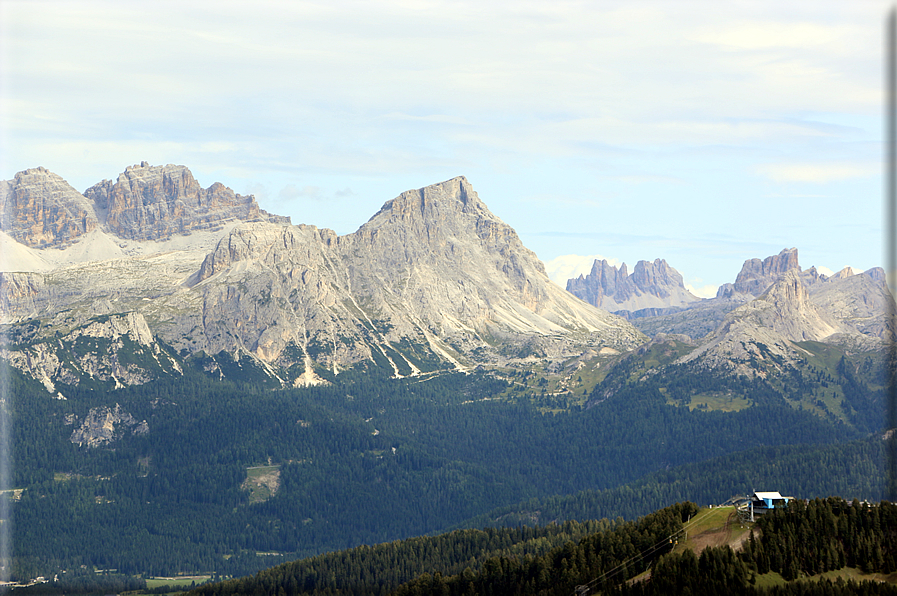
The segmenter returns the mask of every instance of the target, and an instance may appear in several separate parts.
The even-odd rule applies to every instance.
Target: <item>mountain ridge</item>
[[[465,370],[480,364],[504,364],[535,357],[562,359],[580,354],[587,347],[627,350],[645,339],[639,331],[618,317],[582,303],[549,281],[543,264],[510,227],[492,214],[463,176],[404,193],[388,202],[354,233],[339,236],[326,228],[298,225],[259,210],[251,197],[240,197],[216,183],[203,191],[184,166],[150,166],[145,161],[121,174],[116,184],[107,180],[87,190],[102,217],[98,228],[51,256],[41,247],[19,260],[35,271],[3,272],[1,305],[4,323],[49,317],[73,329],[99,314],[138,312],[165,343],[186,354],[249,354],[283,384],[315,384],[363,361],[391,369],[396,377],[446,368]],[[88,237],[99,249],[81,248]]]
[[[609,264],[606,259],[595,260],[588,275],[568,280],[566,290],[592,305],[612,311],[636,311],[651,308],[681,307],[701,300],[686,289],[681,274],[663,259],[658,258],[652,262],[639,260],[630,276],[625,262],[618,268]]]
[[[264,220],[288,224],[289,217],[274,216],[260,209],[253,195],[242,196],[218,182],[203,190],[185,165],[152,166],[146,161],[126,168],[114,181],[104,179],[81,194],[58,175],[43,167],[27,169],[16,174],[12,180],[0,182],[0,229],[18,242],[33,248],[66,248],[98,228],[121,239],[157,241],[198,230],[215,228],[229,221]]]
[[[88,327],[97,316],[140,314],[155,337],[181,355],[215,359],[221,352],[238,361],[247,356],[281,386],[320,384],[361,363],[387,369],[394,377],[417,376],[450,369],[465,371],[481,366],[521,369],[545,359],[546,370],[565,371],[564,361],[599,367],[602,360],[645,343],[649,338],[626,320],[583,302],[549,281],[543,264],[511,227],[494,215],[463,176],[404,192],[388,201],[354,232],[340,235],[329,229],[300,224],[260,211],[252,196],[244,197],[217,183],[203,189],[185,166],[152,166],[142,161],[111,180],[96,184],[77,200],[61,178],[40,167],[28,175],[54,184],[15,183],[32,191],[30,204],[37,204],[39,190],[48,193],[46,229],[63,231],[36,247],[20,243],[14,235],[0,237],[13,260],[0,275],[0,312],[6,325],[40,318],[42,334]],[[633,272],[596,260],[589,275],[568,281],[568,288],[598,302],[633,308],[649,303],[657,305],[625,312],[646,334],[686,334],[697,347],[678,362],[764,376],[783,362],[800,362],[799,341],[822,341],[863,351],[880,349],[888,330],[884,312],[890,300],[879,269],[860,275],[848,268],[830,277],[800,267],[796,247],[766,258],[746,260],[734,283],[722,286],[714,299],[700,300],[686,291],[681,274],[661,259],[638,262]],[[2,217],[16,224],[10,232],[21,236],[30,229],[7,189]],[[56,209],[53,205],[95,206],[96,224],[68,231],[76,207]],[[62,354],[40,354],[49,365]],[[46,335],[30,340],[47,347]]]

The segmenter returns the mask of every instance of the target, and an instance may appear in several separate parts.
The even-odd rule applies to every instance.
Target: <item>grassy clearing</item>
[[[750,529],[748,525],[742,525],[738,519],[734,507],[719,507],[710,509],[703,507],[687,525],[687,534],[680,540],[673,552],[679,552],[687,549],[699,554],[705,548],[709,546],[721,546],[728,545],[735,550],[740,550],[742,544],[748,537]]]
[[[16,489],[12,489],[0,490],[0,496],[4,496],[14,501],[18,501],[20,500],[25,489],[23,488]]]
[[[755,576],[756,586],[760,588],[768,588],[768,587],[785,585],[787,582],[778,572],[769,572],[769,573]]]
[[[693,395],[688,405],[690,410],[701,409],[707,411],[711,411],[736,412],[748,408],[753,402],[739,395],[735,395],[730,392],[722,393],[716,392]]]
[[[249,491],[248,502],[251,504],[265,501],[275,494],[279,488],[280,478],[280,465],[267,465],[247,468],[247,476],[242,485],[242,488]]]
[[[880,573],[867,573],[855,568],[846,567],[841,569],[829,571],[818,575],[801,577],[799,581],[820,581],[825,579],[833,582],[839,578],[845,581],[852,580],[856,582],[870,581],[883,582],[897,584],[897,573],[886,574]],[[773,572],[755,576],[756,586],[763,588],[774,586],[784,585],[788,583],[779,573]]]
[[[897,584],[897,573],[886,574],[882,573],[867,573],[855,568],[847,567],[841,569],[829,571],[824,573],[809,577],[808,579],[817,581],[824,578],[833,581],[840,577],[846,581],[853,580],[857,582],[866,581],[873,581]]]
[[[172,589],[180,587],[190,587],[194,582],[198,585],[212,578],[208,575],[202,576],[186,576],[180,577],[152,578],[146,579],[147,589],[153,589],[164,586],[172,588]]]
[[[256,466],[247,468],[247,476],[250,478],[258,478],[266,474],[269,474],[280,469],[280,465],[265,465],[263,466]]]
[[[608,369],[607,363],[615,356],[591,351],[589,354],[571,359],[559,365],[553,364],[546,360],[528,362],[524,370],[515,366],[494,368],[494,372],[501,378],[509,383],[509,387],[495,397],[499,399],[531,401],[543,412],[561,412],[579,408],[586,402],[593,388],[606,376]]]
[[[835,370],[842,356],[844,356],[844,351],[834,346],[814,341],[805,341],[803,342],[796,342],[797,346],[809,352],[807,356],[807,362],[811,365],[823,370],[830,371]]]

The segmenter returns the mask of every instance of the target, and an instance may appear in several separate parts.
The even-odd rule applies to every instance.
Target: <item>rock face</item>
[[[793,269],[801,270],[798,263],[798,252],[796,248],[782,250],[778,255],[771,256],[761,261],[756,259],[746,260],[733,285],[734,291],[755,296],[762,295],[780,276]]]
[[[791,342],[809,341],[823,341],[838,332],[845,332],[846,328],[841,325],[822,309],[813,304],[797,270],[793,269],[788,271],[781,277],[759,298],[733,311],[733,317],[752,322],[755,326],[770,329]]]
[[[98,220],[89,201],[60,177],[42,167],[20,171],[13,180],[0,182],[0,230],[26,246],[39,248],[67,246],[97,227]]]
[[[145,383],[162,375],[180,375],[183,354],[195,354],[200,367],[214,374],[252,369],[282,385],[315,385],[361,362],[385,368],[397,376],[412,376],[447,368],[466,370],[479,365],[522,366],[539,359],[555,366],[586,354],[629,350],[647,339],[627,321],[588,304],[550,283],[542,264],[513,230],[490,212],[464,177],[406,192],[388,202],[356,232],[343,236],[312,226],[296,226],[259,210],[252,197],[240,197],[219,184],[203,190],[182,166],[152,167],[144,163],[127,169],[115,183],[106,181],[89,189],[89,199],[57,200],[56,215],[76,213],[78,205],[96,208],[96,227],[74,238],[61,232],[37,248],[0,236],[13,263],[0,273],[0,312],[7,343],[0,347],[0,356],[58,394],[61,386],[88,383],[107,389]],[[795,248],[775,256],[747,261],[737,279],[717,299],[700,301],[685,290],[682,276],[661,259],[639,262],[632,273],[596,260],[590,274],[569,282],[570,289],[605,308],[661,315],[632,318],[649,333],[684,333],[702,340],[686,361],[705,366],[764,372],[758,361],[783,366],[800,352],[799,342],[812,340],[849,346],[851,350],[877,349],[889,335],[885,312],[892,302],[879,269],[860,274],[848,268],[829,278],[812,269],[801,272]],[[15,223],[12,194],[7,188],[4,218]],[[54,181],[45,169],[28,175]],[[48,229],[65,231],[65,216]],[[29,228],[18,223],[11,230],[25,233]]]
[[[204,190],[186,167],[177,165],[151,166],[145,161],[129,167],[115,181],[105,180],[88,189],[84,195],[95,204],[98,211],[104,214],[104,227],[117,236],[134,240],[160,240],[176,234],[185,234],[195,230],[210,228],[230,220],[269,220],[272,216],[259,209],[254,197],[235,194],[232,190],[217,182]],[[273,218],[288,224],[288,218]]]
[[[41,275],[30,273],[22,273],[0,272],[0,323],[9,323],[10,313],[18,313],[23,318],[28,318],[37,314],[38,307],[33,301],[47,291]]]
[[[808,293],[797,271],[791,270],[773,284],[763,296],[739,307],[730,312],[721,326],[695,350],[681,359],[680,363],[697,362],[704,368],[721,369],[750,377],[758,376],[765,377],[772,370],[778,371],[800,360],[794,342],[810,340],[821,341],[845,329],[810,303]]]
[[[819,282],[808,286],[810,301],[820,310],[849,328],[863,335],[887,340],[890,336],[889,331],[888,314],[893,306],[894,300],[887,289],[884,270],[877,266],[862,273],[858,273],[849,268]]]
[[[241,196],[218,182],[203,190],[184,165],[151,166],[146,162],[125,169],[115,182],[105,180],[87,190],[83,196],[59,176],[41,167],[26,170],[15,175],[14,180],[0,181],[0,230],[19,243],[32,248],[67,248],[94,230],[101,229],[117,237],[140,241],[160,240],[201,230],[217,228],[230,221],[269,221],[289,224],[289,218],[270,215],[259,208],[253,196]]]
[[[630,276],[625,263],[619,268],[612,266],[605,260],[595,261],[589,275],[567,280],[567,291],[592,305],[611,311],[625,310],[636,311],[650,308],[657,309],[683,306],[700,301],[685,288],[681,274],[661,259],[656,259],[652,262],[639,261]]]
[[[116,403],[112,408],[105,406],[91,409],[80,426],[74,430],[70,438],[71,442],[80,446],[97,447],[108,444],[128,434],[145,434],[150,431],[146,420],[139,422],[129,413]]]
[[[387,204],[355,233],[339,237],[331,231],[308,226],[248,225],[236,229],[209,254],[199,270],[195,290],[203,294],[204,326],[198,330],[212,353],[242,346],[263,360],[286,366],[299,354],[305,363],[333,371],[364,359],[385,362],[399,375],[414,374],[446,364],[463,369],[477,362],[494,362],[536,353],[556,357],[586,343],[622,348],[636,344],[642,336],[626,322],[603,311],[588,307],[550,283],[541,262],[522,244],[514,231],[491,213],[464,177],[443,183],[404,193]],[[249,292],[234,291],[239,284]]]

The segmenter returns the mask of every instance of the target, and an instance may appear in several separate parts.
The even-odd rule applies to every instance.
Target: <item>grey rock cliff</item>
[[[796,248],[782,250],[778,255],[768,257],[763,260],[757,259],[750,259],[745,262],[734,283],[734,290],[739,293],[759,296],[783,274],[793,269],[801,270],[798,261],[798,252]]]
[[[288,224],[289,219],[270,215],[260,210],[253,196],[241,196],[218,182],[204,190],[186,167],[177,165],[154,166],[142,161],[140,165],[129,166],[115,181],[105,180],[86,190],[84,195],[91,200],[102,215],[105,227],[116,236],[136,240],[160,240],[176,234],[185,234],[195,230],[210,228],[230,220],[272,220]]]
[[[0,181],[0,229],[17,241],[30,247],[64,247],[96,228],[99,223],[89,201],[59,176],[42,167],[37,167],[17,173],[12,181]]]
[[[285,366],[297,351],[316,365],[335,370],[362,360],[380,359],[389,362],[397,374],[416,374],[425,362],[435,359],[456,367],[510,358],[523,352],[559,356],[584,343],[621,347],[632,345],[642,336],[624,320],[585,305],[550,283],[540,260],[524,246],[514,231],[491,213],[464,177],[405,193],[387,203],[355,233],[339,237],[331,231],[307,226],[250,225],[237,228],[208,255],[200,268],[194,290],[202,293],[204,318],[201,334],[212,351],[242,347],[261,359]],[[239,284],[249,291],[235,291]]]
[[[108,444],[123,437],[128,434],[145,434],[150,431],[146,420],[139,422],[129,413],[116,403],[113,407],[104,406],[91,409],[80,426],[74,430],[70,438],[71,442],[80,446],[95,447]]]
[[[698,348],[681,359],[680,363],[694,362],[703,367],[726,370],[739,374],[764,377],[774,371],[781,371],[802,362],[806,354],[797,342],[812,341],[839,345],[853,351],[881,350],[887,337],[886,312],[893,300],[873,269],[870,274],[838,275],[823,279],[809,277],[801,273],[799,267],[790,267],[760,296],[730,311],[716,331],[704,338]]]
[[[12,313],[16,313],[20,318],[29,318],[37,314],[39,308],[34,301],[47,292],[42,275],[30,273],[22,273],[0,272],[0,323],[7,323]]]
[[[764,295],[733,310],[727,314],[723,323],[712,335],[704,339],[696,350],[680,359],[679,363],[693,362],[704,368],[722,370],[750,377],[765,377],[771,373],[780,372],[800,361],[802,357],[799,348],[793,343],[808,340],[820,341],[846,329],[810,303],[808,293],[797,271],[790,270],[770,287]]]
[[[808,287],[811,302],[819,309],[850,329],[867,336],[888,340],[888,313],[893,306],[894,300],[887,289],[883,268],[877,267],[862,273],[849,274],[844,270],[833,276]]]
[[[707,367],[728,370],[747,375],[766,375],[769,369],[780,369],[801,361],[803,352],[795,343],[809,340],[837,345],[847,350],[861,352],[881,349],[888,337],[887,312],[893,300],[884,284],[884,271],[876,267],[862,274],[847,268],[829,277],[819,273],[814,266],[803,272],[797,260],[797,249],[791,248],[765,259],[751,259],[746,261],[735,283],[721,285],[716,298],[692,305],[681,311],[631,320],[646,334],[683,332],[700,340],[700,347],[682,360]]]

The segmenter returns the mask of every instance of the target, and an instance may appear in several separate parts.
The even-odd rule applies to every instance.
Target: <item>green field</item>
[[[146,579],[147,589],[155,589],[163,586],[173,588],[171,589],[182,587],[188,588],[194,584],[198,585],[212,578],[208,575],[190,576]]]
[[[716,392],[710,392],[693,395],[688,406],[690,410],[700,409],[706,411],[738,412],[747,408],[753,403],[749,400],[742,396],[732,394],[731,392],[724,393]]]

